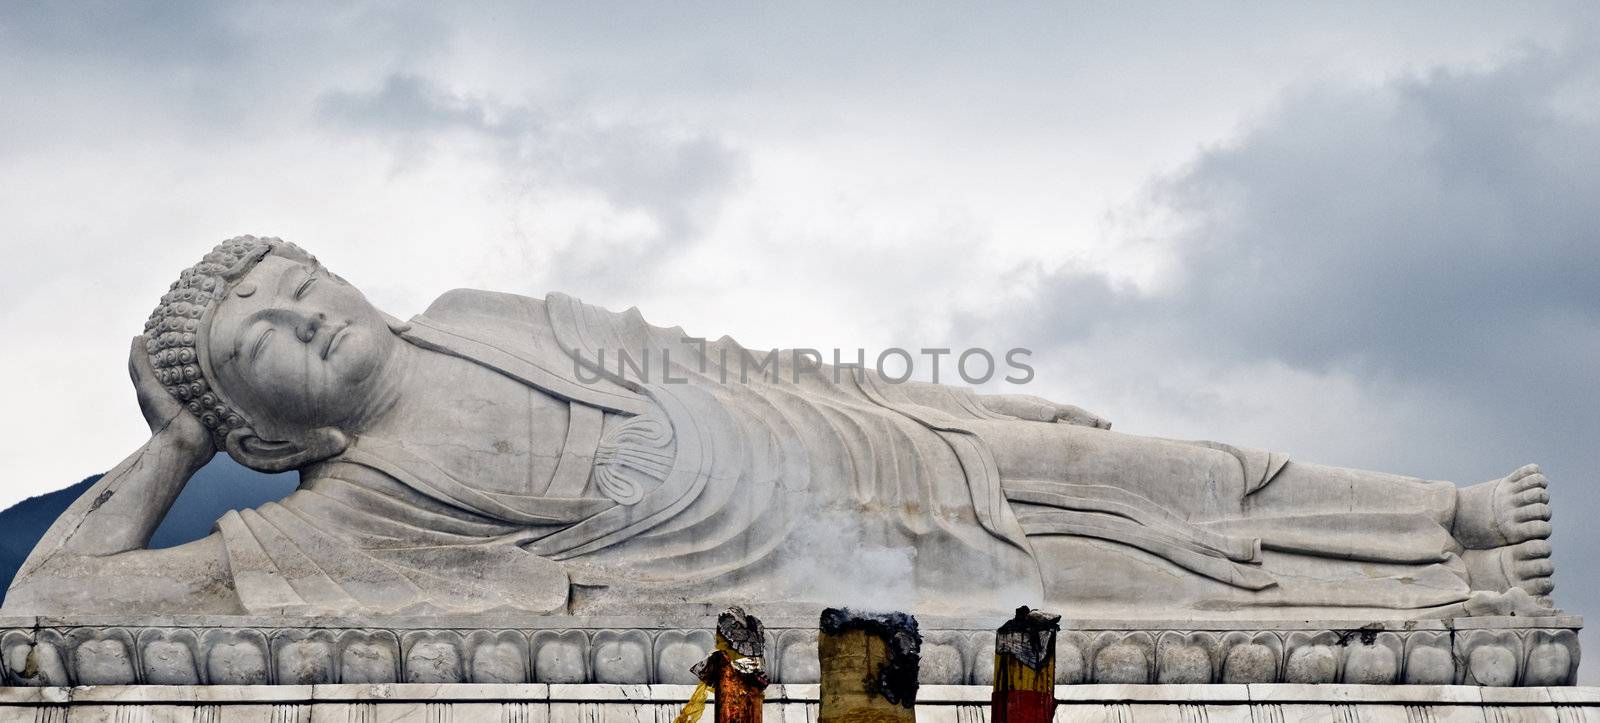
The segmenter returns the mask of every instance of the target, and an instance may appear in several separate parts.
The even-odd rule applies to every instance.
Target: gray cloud
[[[21,4],[9,6],[3,16],[7,39],[31,50],[62,58],[133,63],[144,68],[173,69],[206,65],[216,68],[235,67],[247,53],[249,30],[242,24],[229,21],[237,13],[225,5],[179,2],[147,4],[92,2],[79,4],[72,10],[46,4]]]
[[[182,1],[156,3],[92,2],[72,5],[18,4],[0,8],[0,54],[7,62],[0,75],[8,79],[9,90],[46,107],[25,109],[22,116],[43,114],[60,125],[63,115],[87,115],[94,123],[71,118],[94,136],[69,138],[78,143],[111,143],[114,139],[175,132],[190,141],[255,139],[262,130],[280,130],[285,119],[303,112],[306,95],[347,74],[369,75],[373,68],[417,65],[448,47],[452,34],[429,5],[353,6],[331,14],[322,3],[288,2],[267,7]],[[61,131],[46,125],[25,128],[34,136],[62,136]]]
[[[1530,51],[1489,70],[1434,72],[1367,89],[1319,87],[1297,93],[1235,142],[1207,150],[1179,172],[1152,184],[1145,201],[1128,213],[1175,217],[1181,229],[1151,241],[1166,246],[1180,272],[1169,287],[1149,294],[1115,287],[1105,276],[1068,268],[1038,275],[1038,304],[1052,312],[1023,324],[1018,336],[1065,345],[1134,326],[1213,359],[1272,360],[1311,372],[1354,371],[1373,378],[1443,387],[1497,404],[1536,401],[1546,407],[1565,407],[1574,394],[1597,401],[1592,369],[1568,360],[1590,358],[1600,340],[1600,186],[1600,118],[1573,105],[1600,82],[1600,60],[1585,51]],[[1589,425],[1588,409],[1575,409],[1570,422]]]
[[[513,187],[528,195],[550,192],[598,194],[619,213],[640,212],[651,220],[655,228],[646,237],[621,243],[602,234],[577,234],[555,253],[551,262],[566,282],[633,289],[650,282],[649,272],[695,242],[715,218],[723,200],[745,179],[748,163],[744,153],[712,134],[664,124],[601,120],[583,110],[564,108],[557,113],[533,104],[506,103],[492,97],[475,97],[449,91],[425,77],[397,72],[372,91],[333,91],[318,99],[318,117],[328,126],[352,133],[378,135],[393,145],[398,173],[426,160],[439,144],[456,137],[483,144]]]

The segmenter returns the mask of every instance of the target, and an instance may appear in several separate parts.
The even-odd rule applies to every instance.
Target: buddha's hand
[[[129,371],[141,410],[152,433],[153,439],[202,460],[208,459],[216,453],[211,435],[202,422],[172,396],[160,382],[151,364],[145,348],[146,340],[145,336],[135,336],[132,342],[129,360]]]
[[[979,394],[978,399],[989,411],[1023,420],[1062,423],[1110,430],[1111,422],[1078,406],[1057,403],[1037,396],[1024,394]]]
[[[1109,430],[1111,426],[1111,422],[1080,407],[1064,404],[1055,404],[1054,421],[1058,422]]]

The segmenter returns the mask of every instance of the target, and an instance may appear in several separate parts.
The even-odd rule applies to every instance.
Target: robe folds
[[[1006,480],[994,455],[1009,425],[1036,424],[990,411],[970,389],[912,382],[893,384],[867,369],[811,365],[791,352],[750,352],[727,337],[709,342],[646,323],[636,310],[614,313],[557,293],[538,299],[479,291],[452,291],[410,321],[400,335],[413,345],[480,364],[570,405],[563,449],[548,486],[521,495],[483,489],[400,440],[361,436],[341,455],[303,470],[301,488],[281,501],[226,515],[218,524],[240,601],[250,613],[477,613],[499,611],[629,614],[739,602],[810,610],[842,601],[949,614],[992,612],[1043,602],[1053,560],[1041,559],[1034,542],[1043,536],[1096,540],[1156,560],[1227,591],[1230,599],[1283,600],[1283,576],[1264,564],[1263,548],[1346,561],[1351,540],[1325,539],[1294,526],[1292,516],[1198,518],[1154,501],[1136,484]],[[1199,453],[1221,455],[1237,470],[1237,489],[1223,507],[1243,510],[1243,498],[1269,485],[1288,463],[1283,456],[1211,443],[1188,443]],[[1434,543],[1401,547],[1378,562],[1436,566],[1443,552]],[[1375,587],[1370,607],[1427,607],[1464,598],[1464,587],[1427,598],[1388,599]]]

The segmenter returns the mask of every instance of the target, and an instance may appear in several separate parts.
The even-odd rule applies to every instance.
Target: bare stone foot
[[[1462,556],[1468,568],[1469,585],[1473,590],[1494,592],[1521,590],[1548,606],[1548,597],[1553,591],[1553,565],[1551,559],[1551,546],[1546,540],[1528,540],[1523,542],[1490,550],[1466,550]]]
[[[1546,478],[1536,465],[1530,464],[1520,468],[1503,478],[1460,489],[1452,534],[1467,550],[1491,550],[1531,540],[1541,540],[1549,537],[1551,530]]]

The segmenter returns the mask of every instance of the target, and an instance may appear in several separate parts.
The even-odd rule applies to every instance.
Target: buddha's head
[[[296,468],[342,453],[355,424],[370,410],[400,342],[391,329],[391,319],[371,305],[358,290],[322,267],[316,259],[295,245],[273,238],[245,236],[225,241],[179,277],[145,325],[146,348],[159,381],[210,429],[218,446],[245,465],[270,472]]]

